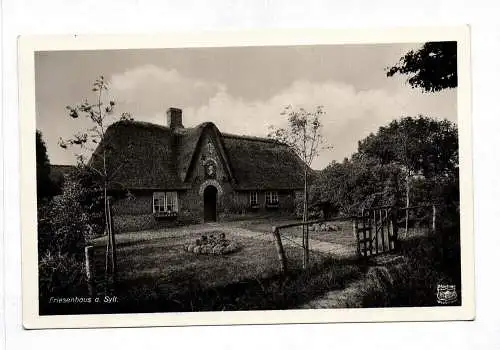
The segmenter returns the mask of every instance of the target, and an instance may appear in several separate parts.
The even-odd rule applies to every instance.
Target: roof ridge
[[[271,138],[267,138],[263,137],[246,135],[241,135],[226,133],[221,133],[223,137],[237,139],[243,139],[247,140],[264,142],[271,143],[278,143],[278,141]]]
[[[133,125],[145,127],[154,127],[170,131],[177,133],[180,131],[186,131],[198,129],[202,129],[209,124],[214,124],[211,122],[204,122],[199,124],[195,126],[189,127],[177,128],[173,129],[168,126],[140,120],[119,120],[109,125],[108,129],[117,125]]]
[[[119,120],[110,125],[109,128],[110,128],[116,125],[134,125],[144,127],[154,127],[174,132],[177,134],[185,134],[181,131],[191,131],[197,129],[201,130],[210,124],[216,125],[212,122],[203,122],[195,126],[191,127],[182,128],[178,130],[176,129],[171,129],[170,127],[163,125],[145,121],[137,120]],[[259,136],[243,135],[221,132],[221,135],[226,138],[231,138],[272,143],[279,143],[279,142],[271,138]]]
[[[137,120],[119,120],[109,125],[108,129],[109,128],[119,125],[133,125],[145,127],[156,127],[161,129],[172,130],[170,127],[163,125],[145,121]]]

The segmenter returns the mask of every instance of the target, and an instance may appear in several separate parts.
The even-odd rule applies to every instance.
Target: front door
[[[215,222],[216,220],[217,204],[217,191],[216,187],[212,186],[207,186],[205,190],[204,191],[204,221],[207,222]]]

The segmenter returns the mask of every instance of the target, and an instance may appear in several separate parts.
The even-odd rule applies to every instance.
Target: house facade
[[[271,213],[284,214],[293,214],[302,195],[303,177],[303,163],[287,146],[269,139],[221,133],[214,123],[207,122],[192,128],[184,128],[181,109],[171,108],[167,111],[166,126],[136,121],[121,121],[111,125],[90,161],[91,166],[102,168],[103,154],[107,154],[106,165],[112,197],[115,227],[120,231],[135,230],[178,224],[212,222],[245,216]]]

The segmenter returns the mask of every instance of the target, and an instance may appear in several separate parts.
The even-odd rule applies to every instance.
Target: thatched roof
[[[303,187],[303,163],[286,145],[277,143],[271,139],[223,134],[224,143],[228,152],[228,156],[235,172],[235,176],[238,180],[237,188],[242,190],[289,189],[299,189]]]
[[[210,134],[214,139],[220,155],[224,161],[226,174],[236,189],[244,190],[259,189],[298,189],[302,187],[302,162],[288,147],[268,139],[226,134],[222,134],[213,123],[204,123],[192,128],[178,128],[174,129],[150,123],[134,121],[120,121],[108,127],[103,140],[92,157],[89,164],[98,169],[102,169],[103,155],[106,148],[107,174],[113,174],[113,188],[140,189],[184,189],[190,187],[189,176],[200,147],[199,145],[203,135]]]

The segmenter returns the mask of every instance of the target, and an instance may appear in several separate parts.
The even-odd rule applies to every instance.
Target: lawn
[[[205,288],[210,288],[226,285],[246,279],[265,278],[279,273],[279,266],[275,246],[267,241],[238,236],[226,232],[226,238],[238,244],[242,249],[234,253],[226,255],[208,255],[191,253],[184,250],[183,246],[201,235],[189,234],[172,238],[161,238],[141,240],[142,233],[138,233],[138,242],[123,243],[118,245],[117,258],[120,264],[118,279],[122,281],[145,280],[155,279],[158,286],[165,290],[171,283],[177,283],[188,280],[190,284]],[[301,254],[300,249],[288,249],[287,254],[292,268],[300,268]]]
[[[112,288],[108,289],[106,295],[117,297],[117,302],[109,304],[102,303],[82,304],[51,304],[41,301],[40,314],[136,313],[167,312],[253,310],[278,310],[299,308],[329,293],[342,290],[365,275],[370,267],[355,258],[334,258],[324,254],[311,254],[312,268],[305,273],[301,268],[302,251],[299,247],[289,246],[285,249],[288,258],[290,271],[286,276],[280,275],[274,242],[238,233],[233,223],[216,228],[224,231],[226,238],[242,246],[240,250],[228,255],[198,255],[184,250],[185,244],[199,238],[201,234],[218,233],[213,226],[196,226],[172,229],[117,234],[117,278]],[[97,286],[98,295],[104,296],[103,274],[106,239],[100,238],[93,241],[95,247]],[[346,225],[340,231],[325,233],[311,232],[312,238],[337,237],[334,243],[352,244],[353,239]],[[246,221],[235,224],[244,228],[266,232],[275,222]],[[302,234],[299,230],[287,230],[286,234]],[[82,295],[86,296],[86,290],[82,289]],[[369,302],[364,300],[361,305]],[[331,307],[335,305],[328,302]]]
[[[276,249],[272,241],[232,234],[230,230],[225,231],[226,238],[242,247],[239,251],[226,255],[200,255],[184,251],[185,244],[199,238],[202,234],[182,229],[169,230],[146,231],[117,235],[117,275],[114,288],[106,294],[118,297],[119,303],[106,305],[92,305],[78,311],[84,313],[171,312],[233,310],[261,310],[293,308],[332,289],[342,288],[345,282],[358,276],[361,269],[352,261],[339,263],[320,255],[311,256],[312,271],[305,274],[301,269],[302,252],[300,248],[289,247],[286,251],[290,272],[286,277],[280,276]],[[94,241],[97,270],[96,274],[102,281],[106,244],[105,239],[101,238]],[[105,286],[100,282],[97,290],[102,294]],[[203,234],[218,233],[217,231],[207,232],[204,228]],[[66,310],[60,313],[75,312]]]
[[[344,245],[351,247],[356,245],[356,240],[352,230],[352,221],[335,221],[330,223],[340,229],[336,231],[317,231],[309,230],[309,234],[310,238],[315,240]],[[300,220],[294,219],[272,218],[264,218],[262,219],[248,220],[238,223],[239,227],[245,228],[251,230],[261,232],[271,232],[273,226],[283,225],[300,222]],[[280,232],[282,236],[300,238],[302,237],[302,226],[294,227],[283,229]]]
[[[339,221],[328,222],[339,230],[331,231],[313,231],[310,226],[309,233],[309,237],[315,240],[332,243],[345,246],[351,249],[356,247],[356,238],[353,232],[353,223],[351,220]],[[301,220],[289,218],[259,218],[238,222],[238,227],[260,232],[271,232],[274,226],[285,225],[295,223],[300,223]],[[410,227],[407,236],[405,233],[404,223],[399,228],[399,238],[406,239],[423,236],[429,234],[430,227]],[[285,237],[289,237],[302,238],[302,226],[296,226],[280,230],[281,235]]]

